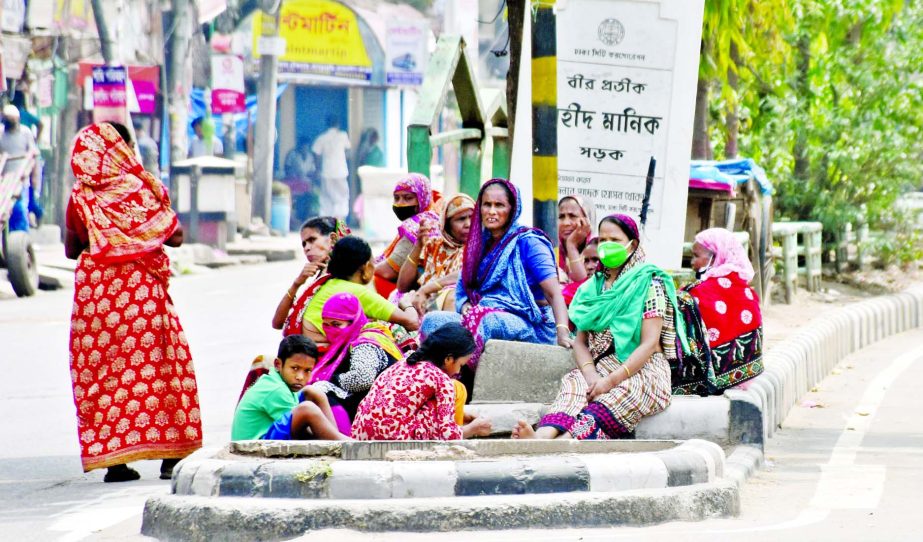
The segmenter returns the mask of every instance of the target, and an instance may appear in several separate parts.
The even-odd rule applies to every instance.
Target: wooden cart
[[[772,258],[772,206],[771,187],[762,170],[750,159],[719,162],[693,162],[690,178],[684,240],[690,243],[698,232],[711,227],[723,227],[731,231],[747,232],[749,239],[748,249],[751,262],[756,273],[751,283],[763,300],[768,300],[773,269]]]

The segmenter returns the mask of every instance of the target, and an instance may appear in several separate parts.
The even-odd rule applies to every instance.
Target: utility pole
[[[165,90],[168,103],[170,135],[170,166],[175,162],[185,159],[187,155],[186,136],[188,100],[188,87],[187,68],[191,59],[190,47],[193,28],[190,5],[190,0],[172,0],[171,16],[164,26],[166,32],[168,60],[166,64],[167,72],[167,86]]]
[[[113,44],[106,20],[102,4],[102,0],[91,0],[92,9],[101,47],[101,51],[105,64],[111,65],[114,59],[113,50]]]
[[[273,177],[275,132],[277,74],[279,49],[278,34],[281,1],[271,12],[263,11],[261,18],[262,31],[259,45],[260,53],[260,70],[258,96],[258,116],[254,137],[255,141],[253,160],[253,214],[259,216],[267,226],[270,222],[271,206],[271,185]]]

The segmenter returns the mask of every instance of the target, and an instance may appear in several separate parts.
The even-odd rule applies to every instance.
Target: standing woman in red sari
[[[162,246],[180,246],[184,236],[165,187],[141,166],[131,146],[127,129],[115,123],[99,123],[83,129],[76,137],[71,162],[76,181],[67,207],[65,248],[68,258],[79,260],[75,272],[75,293],[71,326],[70,361],[83,471],[106,467],[105,482],[136,480],[140,475],[125,463],[148,459],[163,459],[160,478],[170,479],[174,464],[202,446],[202,433],[197,386],[188,344],[167,290],[171,264]]]

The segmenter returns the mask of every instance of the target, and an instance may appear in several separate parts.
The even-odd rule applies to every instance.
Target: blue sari
[[[491,246],[485,246],[491,235],[482,227],[473,232],[466,246],[464,266],[456,290],[456,308],[461,314],[446,312],[435,312],[425,315],[421,331],[424,336],[448,322],[460,322],[475,335],[477,347],[469,365],[472,370],[476,369],[479,357],[485,343],[491,339],[547,344],[554,344],[556,340],[555,320],[549,303],[539,304],[544,296],[538,283],[557,275],[552,244],[542,231],[518,225],[521,207],[518,191],[509,181],[492,180],[483,186],[475,210],[475,224],[481,224],[480,204],[485,188],[500,181],[514,194],[512,223],[502,238]],[[476,275],[472,272],[476,265]]]

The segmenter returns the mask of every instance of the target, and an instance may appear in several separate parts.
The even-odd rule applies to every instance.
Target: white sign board
[[[577,193],[591,197],[596,202],[598,218],[617,212],[639,218],[650,158],[656,158],[656,168],[643,240],[650,260],[667,269],[680,268],[685,220],[690,155],[704,0],[571,0],[558,4],[557,27],[558,172],[560,196]]]
[[[424,20],[391,20],[387,21],[386,36],[386,64],[385,68],[386,84],[400,86],[422,84],[427,56],[428,23]]]
[[[26,5],[24,0],[3,0],[1,8],[3,13],[0,16],[0,28],[5,32],[16,34],[21,33],[24,25],[26,14]]]

